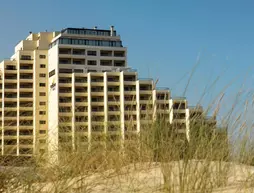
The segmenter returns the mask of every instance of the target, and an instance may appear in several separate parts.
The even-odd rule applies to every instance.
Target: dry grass
[[[208,135],[207,129],[213,129],[206,125],[196,124],[192,128],[200,131],[194,135],[190,143],[187,142],[183,135],[177,134],[177,126],[168,125],[163,121],[158,120],[152,126],[142,130],[139,140],[130,140],[125,143],[125,148],[123,149],[113,141],[105,141],[108,148],[106,151],[100,147],[95,147],[88,151],[80,149],[76,152],[67,151],[60,152],[62,156],[61,164],[44,166],[30,163],[29,167],[2,167],[0,179],[0,184],[3,192],[178,192],[182,193],[189,192],[212,192],[228,186],[232,181],[232,170],[237,170],[234,175],[239,175],[241,169],[245,168],[243,173],[244,177],[241,177],[241,188],[246,189],[252,187],[253,176],[253,168],[248,169],[232,163],[237,161],[230,155],[228,139],[225,135],[216,132]],[[245,151],[245,157],[251,156],[251,152]],[[249,160],[245,158],[242,162],[247,164]]]
[[[92,148],[88,151],[87,147],[76,144],[77,148],[75,152],[67,148],[63,148],[59,153],[60,157],[60,163],[51,165],[43,163],[38,156],[35,160],[26,161],[12,159],[8,161],[6,157],[1,160],[2,165],[6,163],[11,166],[2,166],[0,171],[0,192],[78,192],[82,193],[99,192],[151,192],[188,193],[231,192],[243,192],[252,191],[254,186],[254,147],[249,143],[250,137],[249,131],[251,127],[244,118],[245,112],[233,116],[235,105],[234,103],[232,108],[225,119],[225,125],[230,125],[229,128],[219,129],[202,121],[198,121],[197,117],[191,121],[190,132],[191,139],[188,143],[185,135],[178,133],[178,125],[169,125],[162,116],[151,125],[143,125],[139,134],[131,137],[123,143],[103,135],[101,144],[91,142]],[[217,114],[219,106],[223,98],[224,94],[220,94],[211,105]],[[127,130],[134,130],[131,124]],[[237,140],[229,142],[232,137]],[[14,167],[13,165],[22,165],[22,167]],[[212,108],[210,106],[207,111]]]

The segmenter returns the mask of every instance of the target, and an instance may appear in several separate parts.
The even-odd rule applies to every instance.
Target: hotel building
[[[163,117],[167,123],[179,125],[179,133],[183,133],[189,141],[189,128],[191,112],[188,108],[187,98],[178,98],[172,99],[171,94],[168,88],[157,88],[153,79],[140,79],[136,71],[127,66],[127,48],[123,44],[120,37],[112,26],[109,30],[78,28],[67,28],[59,32],[50,32],[30,33],[26,39],[21,41],[16,45],[14,54],[11,58],[0,63],[1,77],[0,83],[1,101],[1,121],[2,126],[0,151],[3,156],[20,156],[29,157],[40,154],[49,153],[56,162],[59,158],[59,153],[63,147],[66,150],[90,149],[94,146],[106,146],[102,139],[106,137],[119,142],[121,146],[138,136],[141,130],[151,125],[154,120]]]

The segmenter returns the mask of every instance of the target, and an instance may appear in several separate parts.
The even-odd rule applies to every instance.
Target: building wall
[[[58,113],[59,115],[58,108],[59,108],[58,104],[58,94],[59,90],[57,85],[58,85],[58,47],[54,47],[49,50],[48,55],[48,68],[47,72],[48,82],[48,118],[49,116],[48,123],[48,142],[47,140],[48,145],[48,149],[51,153],[49,154],[49,158],[56,161],[57,157],[54,156],[58,150]],[[49,78],[49,73],[54,71],[55,69],[55,75],[50,76]]]
[[[61,157],[60,151],[87,150],[95,147],[104,148],[110,148],[105,142],[105,136],[119,142],[119,147],[124,147],[128,141],[133,140],[144,129],[150,126],[154,120],[164,119],[168,124],[178,124],[180,133],[185,134],[189,140],[190,113],[188,109],[187,99],[183,98],[172,99],[168,88],[156,88],[153,79],[139,79],[137,72],[129,68],[127,62],[127,47],[114,47],[62,44],[50,45],[62,37],[86,37],[86,39],[108,40],[119,41],[121,36],[103,36],[97,37],[93,35],[61,34],[57,32],[42,32],[37,34],[33,33],[16,45],[14,54],[11,58],[0,63],[1,76],[0,89],[1,102],[0,108],[2,132],[1,137],[1,154],[19,156],[46,155],[51,162],[57,162]]]

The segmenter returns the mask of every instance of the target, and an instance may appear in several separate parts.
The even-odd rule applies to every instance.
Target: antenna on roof
[[[30,31],[29,34],[32,34],[32,31]]]
[[[114,26],[111,26],[110,29],[110,36],[113,36],[114,34]]]
[[[94,26],[94,30],[98,29],[97,28],[97,26]]]

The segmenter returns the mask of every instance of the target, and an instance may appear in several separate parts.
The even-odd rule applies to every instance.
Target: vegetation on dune
[[[220,128],[204,120],[204,115],[196,116],[190,120],[189,139],[186,136],[186,132],[182,132],[182,127],[178,124],[169,124],[167,118],[158,115],[156,121],[151,123],[151,117],[147,116],[144,121],[148,124],[141,124],[140,133],[135,133],[136,125],[128,123],[124,143],[121,139],[121,133],[119,125],[112,129],[112,135],[101,134],[99,137],[93,136],[90,144],[86,144],[81,141],[77,140],[75,144],[75,151],[72,150],[72,144],[65,144],[60,146],[60,149],[55,152],[59,154],[59,164],[51,164],[46,162],[45,155],[36,157],[29,160],[24,160],[17,157],[1,157],[0,184],[0,192],[80,192],[84,193],[89,192],[171,192],[169,193],[210,192],[219,191],[226,186],[230,185],[241,176],[241,183],[238,188],[244,192],[253,186],[253,170],[250,166],[254,165],[254,155],[253,146],[250,142],[250,136],[249,131],[251,127],[246,121],[243,114],[241,118],[231,119],[225,119],[226,127]],[[234,110],[234,104],[232,110],[228,113],[231,117]]]

